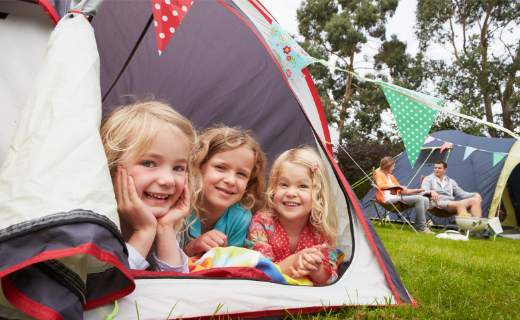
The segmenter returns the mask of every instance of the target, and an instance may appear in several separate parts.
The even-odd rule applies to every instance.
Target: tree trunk
[[[513,93],[513,85],[516,79],[516,74],[520,67],[520,41],[518,46],[517,51],[510,69],[505,88],[502,100],[503,118],[503,126],[509,130],[514,132],[515,127],[512,120],[511,97]]]
[[[350,100],[351,92],[351,88],[353,81],[353,76],[350,74],[348,74],[344,98],[345,98],[345,103],[342,104],[341,108],[341,112],[339,118],[338,124],[339,138],[339,144],[342,144],[342,140],[343,140],[341,136],[342,133],[344,128],[344,124],[347,119],[346,120],[348,101]],[[350,64],[346,67],[349,71],[353,72],[354,58],[355,53],[354,48],[351,52],[350,59]]]
[[[488,36],[487,31],[488,33],[489,24],[488,20],[491,12],[492,6],[492,0],[488,0],[487,10],[485,19],[482,25],[481,34],[481,48],[482,52],[481,61],[481,71],[479,76],[480,80],[479,83],[482,94],[484,99],[484,103],[486,118],[486,122],[494,123],[493,118],[492,108],[491,101],[491,93],[490,95],[491,88],[489,83],[488,52],[488,44],[487,40]],[[488,131],[491,137],[498,137],[496,129],[488,126]]]

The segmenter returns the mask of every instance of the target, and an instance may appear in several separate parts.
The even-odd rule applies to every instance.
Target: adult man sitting
[[[457,212],[458,215],[467,215],[468,213],[467,209],[471,210],[471,216],[476,217],[482,217],[482,211],[481,206],[482,198],[479,193],[472,193],[466,192],[458,186],[455,180],[451,179],[445,174],[447,170],[447,164],[443,161],[439,160],[435,162],[434,169],[434,173],[426,177],[422,182],[423,194],[431,193],[431,197],[432,201],[429,208],[440,207],[444,210],[450,212]],[[454,200],[455,196],[464,200],[458,201]]]

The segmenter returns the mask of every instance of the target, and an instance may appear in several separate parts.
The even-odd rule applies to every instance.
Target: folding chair
[[[414,232],[415,230],[411,224],[409,223],[412,207],[409,206],[402,200],[395,203],[388,203],[379,201],[373,197],[374,188],[379,188],[374,184],[372,184],[370,204],[369,211],[369,216],[371,219],[371,209],[373,204],[375,209],[376,215],[373,220],[379,219],[379,221],[373,225],[377,226],[380,222],[383,227],[384,227],[387,221],[395,230],[395,228],[389,218],[390,213],[395,213],[400,221],[403,223],[401,231],[407,223]],[[387,188],[380,190],[391,190],[398,191],[402,191],[402,186],[395,186]],[[375,171],[374,167],[372,171],[375,180]],[[401,194],[401,200],[402,198],[402,192]],[[398,220],[396,219],[394,222]]]
[[[454,227],[452,228],[461,229],[455,222],[455,217],[458,213],[449,212],[437,206],[431,209],[428,209],[426,213],[427,213],[429,221],[431,221],[434,226],[438,228],[440,227],[435,221],[433,217],[444,218],[444,228],[440,231],[441,233],[449,227]],[[422,196],[428,197],[431,204],[431,193],[427,193]],[[425,177],[421,175],[421,186]]]

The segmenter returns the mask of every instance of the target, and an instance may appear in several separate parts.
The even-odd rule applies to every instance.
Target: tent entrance
[[[518,223],[520,220],[520,213],[519,209],[520,203],[520,165],[517,165],[512,171],[508,179],[507,184],[502,196],[502,205],[499,212],[505,217],[501,219],[503,227],[518,227]]]
[[[441,147],[429,147],[427,148],[421,148],[421,152],[416,162],[418,164],[420,164],[429,163],[434,164],[437,160],[446,161],[446,155],[449,153],[444,151],[441,153],[440,151]],[[448,149],[452,149],[450,148],[445,148]]]

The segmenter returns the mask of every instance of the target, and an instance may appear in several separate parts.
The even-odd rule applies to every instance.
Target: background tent
[[[520,202],[520,167],[516,167],[520,160],[520,145],[516,139],[479,137],[469,135],[459,131],[441,131],[430,134],[430,136],[437,139],[424,144],[414,168],[411,167],[405,152],[396,158],[396,168],[393,173],[399,183],[410,188],[419,188],[421,184],[421,175],[426,176],[432,174],[435,161],[440,160],[446,161],[448,166],[447,175],[458,183],[460,187],[466,191],[480,193],[483,199],[482,205],[483,217],[491,218],[495,216],[503,195],[507,204],[511,202],[506,198],[516,198]],[[494,165],[493,152],[510,154]],[[370,204],[370,191],[362,200],[363,206],[368,213]],[[508,216],[511,226],[517,221],[513,210]],[[441,148],[446,141],[455,144],[441,153]],[[464,161],[466,147],[476,148]],[[444,225],[444,218],[436,218],[436,224]],[[415,220],[415,210],[412,210],[411,220]],[[391,214],[390,219],[396,219],[397,215]]]
[[[141,95],[152,93],[158,99],[166,100],[175,108],[188,117],[200,128],[219,123],[253,129],[258,135],[270,161],[284,150],[306,143],[320,150],[332,178],[337,211],[340,215],[340,234],[339,247],[345,251],[349,263],[344,264],[341,278],[334,284],[321,287],[298,287],[282,285],[271,282],[232,278],[191,280],[184,276],[158,273],[153,277],[135,277],[136,289],[130,296],[120,299],[119,319],[135,318],[134,299],[139,302],[141,316],[160,317],[179,300],[172,317],[183,314],[183,318],[211,316],[220,302],[226,305],[218,314],[231,314],[235,317],[255,317],[285,314],[285,310],[308,313],[320,310],[324,304],[336,308],[346,305],[412,303],[384,247],[358,201],[333,160],[326,121],[317,91],[307,70],[303,70],[304,78],[287,80],[274,56],[269,39],[271,16],[256,0],[221,0],[195,1],[167,46],[158,56],[151,4],[148,0],[127,2],[105,1],[92,21],[101,60],[100,77],[104,114],[122,102],[118,99],[125,94]],[[86,319],[99,319],[112,311],[112,303],[84,313]],[[125,279],[114,277],[110,282],[98,282],[99,287],[114,288],[123,284]],[[102,189],[111,187],[106,175]],[[97,65],[92,65],[90,71],[96,72]],[[54,9],[60,17],[61,11]]]

